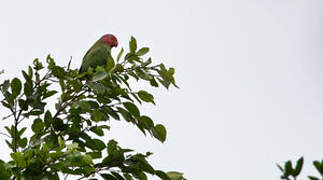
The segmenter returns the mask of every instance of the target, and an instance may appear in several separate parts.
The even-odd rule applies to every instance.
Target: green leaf
[[[32,78],[33,74],[33,70],[31,66],[28,66],[28,76]]]
[[[132,36],[130,41],[129,44],[129,48],[131,53],[135,53],[135,52],[137,48],[137,43],[136,39]]]
[[[22,135],[25,131],[27,128],[25,127],[23,127],[18,133],[19,138],[21,135],[22,137]]]
[[[60,86],[62,91],[64,92],[66,88],[66,86],[65,82],[61,79],[59,80],[59,84]]]
[[[91,140],[87,140],[85,144],[86,146],[93,150],[101,151],[106,147],[104,142],[98,139],[89,139]]]
[[[13,149],[12,143],[11,143],[7,140],[5,140],[5,141],[9,148]]]
[[[311,180],[321,180],[319,178],[311,176],[309,176],[307,177]]]
[[[321,163],[318,161],[314,161],[313,164],[319,173],[323,176],[323,169],[321,167]]]
[[[46,127],[50,126],[50,124],[52,121],[52,117],[51,112],[47,110],[44,117],[44,122]]]
[[[169,88],[170,82],[168,81],[162,80],[164,79],[157,78],[157,79],[167,90]]]
[[[115,64],[114,60],[112,56],[108,56],[107,60],[106,69],[108,72],[111,72],[113,69],[115,65]]]
[[[28,109],[28,105],[26,101],[22,99],[19,99],[18,102],[19,107],[23,110],[26,111]]]
[[[154,123],[151,119],[150,117],[146,116],[141,116],[139,119],[139,121],[143,123],[145,125],[146,129],[149,129],[154,128]]]
[[[142,63],[140,58],[134,53],[130,52],[131,53],[127,53],[125,57],[125,60],[133,64],[134,66],[135,64],[134,60],[135,61],[141,63]]]
[[[145,173],[141,172],[138,172],[138,179],[143,180],[148,180],[148,179]]]
[[[83,111],[85,112],[90,111],[91,107],[90,103],[89,103],[86,101],[81,101],[73,103],[73,105],[75,108],[79,108]]]
[[[115,119],[118,120],[120,120],[120,118],[116,111],[111,108],[107,106],[106,106],[102,109]]]
[[[139,77],[144,80],[149,81],[153,78],[153,76],[147,72],[140,70],[137,69],[136,72],[138,76]]]
[[[97,109],[96,109],[92,111],[91,115],[91,119],[96,122],[103,121],[107,120],[107,117],[104,113]]]
[[[132,103],[128,102],[124,102],[126,103],[123,103],[124,107],[135,117],[139,118],[140,116],[140,112],[136,105]]]
[[[111,139],[111,141],[110,139],[108,143],[107,146],[108,144],[108,148],[107,151],[108,149],[108,154],[111,155],[115,154],[117,151],[117,144],[118,144],[115,140]]]
[[[24,148],[26,147],[27,143],[27,138],[22,138],[24,139],[19,139],[18,143],[19,147]]]
[[[83,162],[87,164],[87,165],[92,164],[93,164],[92,157],[89,155],[83,155],[83,159],[82,157]]]
[[[103,176],[104,180],[119,180],[117,179],[113,176],[109,174],[100,174],[102,178]]]
[[[133,180],[132,176],[127,173],[124,173],[123,176],[124,176],[126,180]]]
[[[8,92],[4,93],[4,94],[6,98],[4,99],[7,100],[8,104],[8,105],[10,108],[9,109],[13,107],[15,102],[14,103],[14,99],[15,97],[13,95]],[[5,102],[6,101],[2,101],[3,105]]]
[[[59,118],[54,118],[53,121],[52,126],[53,126],[55,130],[60,131],[60,130],[64,130],[65,126],[63,120]]]
[[[12,158],[15,162],[17,167],[22,167],[22,168],[26,167],[27,164],[21,152],[15,152],[17,153],[12,153],[10,154]]]
[[[31,111],[27,114],[30,115],[37,116],[42,114],[44,112],[40,110],[34,110],[32,111]]]
[[[137,57],[138,56],[142,56],[148,53],[149,52],[149,48],[148,47],[144,47],[142,48],[136,52]]]
[[[145,67],[152,63],[152,61],[150,57],[148,60],[142,63],[142,66]]]
[[[123,72],[124,71],[124,67],[120,64],[117,64],[116,67],[116,71],[119,72]]]
[[[291,161],[287,161],[285,164],[285,170],[286,174],[291,175],[293,171],[292,165]]]
[[[100,107],[98,103],[96,101],[92,101],[90,100],[86,102],[91,106],[92,109],[98,109]]]
[[[165,86],[168,90],[169,85],[172,83],[174,86],[178,88],[179,87],[175,84],[175,80],[173,76],[173,75],[175,71],[174,68],[170,68],[168,71],[166,68],[163,64],[160,64],[160,70],[157,70],[158,74],[160,75],[162,79],[158,78],[157,78],[159,82],[163,84],[163,86]]]
[[[34,66],[34,69],[39,70],[40,70],[44,68],[41,62],[40,63],[38,58],[36,58],[36,60],[35,58],[33,62]]]
[[[96,82],[97,81],[103,80],[104,79],[108,76],[107,72],[103,71],[99,71],[95,73],[92,78],[92,81]]]
[[[122,47],[121,49],[117,56],[117,61],[118,63],[124,51],[124,49]]]
[[[140,100],[136,94],[137,93],[131,93],[132,96],[141,104],[142,104],[141,100]]]
[[[149,93],[143,90],[142,90],[138,92],[138,95],[140,99],[146,102],[152,102],[150,103],[155,104],[153,95],[152,95]]]
[[[171,67],[170,67],[168,71],[169,75],[172,76],[175,74],[175,69]]]
[[[5,180],[10,180],[10,177],[11,175],[7,169],[6,170],[5,164],[1,159],[0,164],[0,179]]]
[[[101,126],[97,126],[103,129],[110,130],[110,126],[106,125],[99,125]]]
[[[25,71],[22,71],[23,77],[25,78],[27,85],[28,83],[31,87],[32,85],[32,78],[31,80],[32,75],[28,75]]]
[[[118,110],[126,121],[135,123],[135,121],[132,117],[130,113],[126,110],[120,107],[117,107]]]
[[[170,178],[172,180],[184,180],[183,173],[172,171],[171,172],[167,172],[167,174]]]
[[[167,132],[165,127],[163,125],[159,124],[157,124],[154,129],[153,134],[155,138],[156,138],[162,142],[164,142],[166,140],[166,136]]]
[[[91,156],[92,159],[98,159],[102,157],[102,153],[100,152],[87,152],[86,154],[90,156]]]
[[[14,136],[14,126],[12,125],[10,129],[8,126],[5,126],[5,128],[10,135],[13,136]]]
[[[157,176],[163,180],[171,180],[169,176],[164,172],[160,170],[156,170],[155,172]]]
[[[112,171],[111,173],[118,179],[116,180],[125,180],[122,176],[117,173]]]
[[[15,98],[16,97],[20,94],[22,88],[22,84],[20,80],[18,78],[14,78],[11,83],[12,94]]]
[[[48,91],[44,94],[43,99],[45,99],[54,95],[59,91],[53,90],[50,91]]]
[[[104,94],[105,90],[106,90],[104,85],[103,85],[100,83],[94,82],[92,82],[87,85],[97,94]]]
[[[132,76],[134,78],[138,81],[139,79],[137,75],[132,71],[128,71],[128,75]]]
[[[62,80],[63,79],[65,78],[66,74],[65,70],[63,70],[65,69],[59,66],[53,66],[51,67],[52,73],[53,75],[58,78]]]
[[[99,136],[104,136],[104,133],[101,127],[95,126],[93,127],[91,127],[90,130],[94,133]]]
[[[3,86],[1,86],[2,88],[3,93],[4,92],[8,91],[8,90],[10,86],[10,81],[9,80],[5,80],[1,85]]]
[[[65,142],[59,135],[58,139],[58,143],[61,149],[63,149],[65,146]]]
[[[299,175],[301,171],[303,166],[304,158],[302,157],[299,159],[298,160],[296,164],[296,166],[293,172],[293,176],[298,176]]]
[[[11,109],[11,105],[10,105],[7,103],[3,101],[1,102],[3,106],[9,109]]]
[[[32,125],[32,129],[34,133],[38,134],[43,130],[44,126],[44,125],[43,121],[39,118],[38,118],[36,119],[35,119]]]
[[[155,174],[156,173],[152,166],[144,159],[143,159],[141,160],[140,161],[140,166],[142,170],[151,174]]]

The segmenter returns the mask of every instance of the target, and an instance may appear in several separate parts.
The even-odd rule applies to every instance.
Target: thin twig
[[[111,168],[109,167],[100,167],[102,168],[98,168],[94,171],[96,172],[93,172],[93,173],[86,176],[83,176],[77,179],[77,180],[81,180],[88,177],[89,176],[94,174],[98,174],[101,172],[99,171],[108,170]]]
[[[121,100],[120,102],[112,104],[108,104],[107,106],[114,106],[121,105],[122,104]]]
[[[8,138],[12,138],[12,137],[5,133],[1,132],[0,133],[0,134],[8,137]]]
[[[5,120],[12,116],[13,116],[13,114],[9,114],[11,115],[8,115],[2,118],[2,120]]]
[[[68,105],[69,106],[72,102],[73,104],[74,100],[78,98],[87,92],[88,91],[83,91],[83,92],[76,96],[75,96],[68,101],[70,102],[67,102],[63,105],[62,105],[58,108],[56,113],[55,114],[52,119],[54,119],[58,117],[62,111],[66,109]],[[44,131],[49,130],[47,129],[51,126],[47,126],[49,127],[46,127]]]
[[[64,178],[64,180],[67,180],[67,178],[69,174],[66,174]]]
[[[158,70],[156,68],[160,66],[162,64],[160,64],[156,65],[147,67],[140,66],[136,68],[138,68],[143,70],[147,69]],[[128,72],[130,70],[136,70],[134,68],[130,67],[129,68],[125,68],[123,72]]]

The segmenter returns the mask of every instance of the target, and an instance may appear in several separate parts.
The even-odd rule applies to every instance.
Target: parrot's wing
[[[92,49],[92,47],[86,54],[83,59],[83,61],[80,69],[79,72],[80,73],[87,71],[89,67],[90,67],[94,68],[98,66],[102,66],[106,64],[106,61],[110,53],[107,49],[106,47],[102,46],[98,46]]]

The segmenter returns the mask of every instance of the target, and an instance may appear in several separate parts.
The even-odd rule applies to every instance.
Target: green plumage
[[[89,49],[83,58],[82,64],[80,68],[79,73],[82,73],[87,71],[89,67],[91,67],[95,69],[98,66],[102,66],[106,65],[106,61],[107,59],[111,54],[110,55],[111,47],[108,45],[103,43],[101,39],[100,39]]]

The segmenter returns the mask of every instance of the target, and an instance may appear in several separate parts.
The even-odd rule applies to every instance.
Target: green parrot
[[[82,73],[87,71],[89,67],[91,67],[95,69],[98,66],[104,66],[106,63],[107,58],[111,55],[111,49],[118,46],[118,41],[116,37],[114,35],[110,34],[105,34],[97,41],[94,44],[86,53],[83,58],[83,60],[80,68],[79,73]]]

